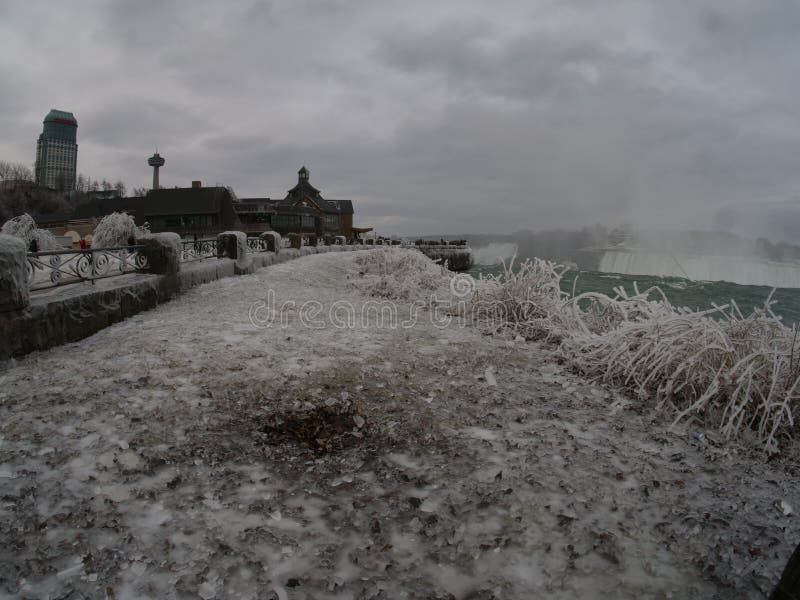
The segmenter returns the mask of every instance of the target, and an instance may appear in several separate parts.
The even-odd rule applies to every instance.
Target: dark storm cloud
[[[767,3],[751,0],[599,3],[576,0],[489,4],[470,0],[434,3],[271,1],[230,2],[88,1],[42,8],[15,1],[0,6],[0,73],[15,89],[0,96],[0,122],[6,134],[0,142],[0,158],[30,163],[44,114],[52,107],[74,111],[79,121],[79,169],[97,178],[124,179],[130,186],[145,185],[150,176],[144,161],[156,144],[168,160],[161,179],[166,185],[186,185],[192,178],[232,185],[240,196],[280,196],[293,184],[300,164],[311,167],[313,181],[329,196],[356,200],[357,221],[373,223],[387,232],[420,233],[515,230],[635,222],[680,226],[726,226],[798,236],[786,223],[800,222],[798,202],[800,179],[795,159],[800,153],[800,64],[797,60],[800,5],[784,0]],[[45,32],[67,27],[77,35],[56,40]]]

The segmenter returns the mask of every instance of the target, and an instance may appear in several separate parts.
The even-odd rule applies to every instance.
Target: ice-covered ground
[[[769,461],[744,447],[667,429],[668,419],[640,412],[613,391],[575,377],[554,361],[546,346],[486,336],[456,323],[440,329],[422,315],[412,328],[334,327],[322,317],[335,301],[359,307],[375,293],[393,293],[392,274],[372,274],[358,254],[320,254],[194,288],[175,301],[108,328],[87,339],[0,366],[0,597],[49,598],[759,598],[766,597],[798,540],[800,500],[797,465],[788,457]],[[257,328],[250,321],[253,303],[271,298],[284,324]],[[323,327],[311,330],[302,324],[300,305],[310,298],[320,303]],[[408,283],[439,292],[448,287],[433,268]]]

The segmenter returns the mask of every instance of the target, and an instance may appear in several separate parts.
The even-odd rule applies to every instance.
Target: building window
[[[299,215],[275,214],[272,218],[272,225],[273,227],[285,230],[298,228],[300,225],[300,219]]]

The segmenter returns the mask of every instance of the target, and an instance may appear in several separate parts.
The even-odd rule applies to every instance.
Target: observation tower
[[[147,160],[148,165],[153,167],[153,183],[152,190],[159,190],[159,168],[165,165],[165,159],[157,152]]]

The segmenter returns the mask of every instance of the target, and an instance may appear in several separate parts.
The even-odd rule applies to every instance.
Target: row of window
[[[164,216],[146,217],[146,219],[151,225],[152,229],[163,229],[171,227],[177,227],[181,228],[192,227],[212,227],[218,225],[218,215],[214,214],[204,214],[200,215],[170,215]]]
[[[219,223],[217,214],[205,214],[203,215],[182,215],[146,216],[146,220],[157,230],[173,228],[212,227]],[[313,215],[279,214],[272,214],[271,219],[272,227],[279,230],[315,229],[317,225],[317,217]],[[338,228],[338,215],[324,215],[324,223],[331,228]],[[270,222],[265,218],[263,219],[248,219],[249,222]]]
[[[250,222],[270,222],[273,227],[284,229],[296,227],[309,228],[315,228],[317,223],[317,217],[313,215],[271,214],[273,215],[259,215],[256,217],[250,217],[246,220]],[[323,215],[322,218],[326,227],[330,229],[336,229],[339,225],[339,219],[338,215]]]
[[[305,229],[316,228],[316,217],[313,215],[306,215],[276,214],[272,216],[272,227],[280,229],[287,229],[300,227]]]
[[[53,144],[48,144],[44,147],[52,153],[73,154],[71,155],[77,154],[77,146],[73,145]]]

